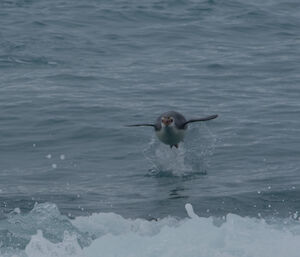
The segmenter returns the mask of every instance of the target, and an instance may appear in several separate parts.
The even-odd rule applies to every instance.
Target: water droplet
[[[298,214],[297,210],[293,215],[293,218],[296,219],[297,219],[298,215]]]
[[[13,212],[18,214],[22,213],[21,212],[20,208],[15,208]]]

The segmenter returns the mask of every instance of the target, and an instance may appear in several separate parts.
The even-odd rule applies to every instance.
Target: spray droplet
[[[296,219],[297,219],[298,215],[298,214],[297,210],[293,215],[293,218]]]
[[[13,212],[17,214],[20,214],[21,212],[20,208],[15,208]]]
[[[195,213],[191,204],[189,203],[188,202],[185,206],[185,208],[189,217],[192,218],[198,217]]]

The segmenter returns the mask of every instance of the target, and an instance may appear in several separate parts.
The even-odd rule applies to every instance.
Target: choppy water
[[[289,256],[298,256],[300,195],[300,87],[300,3],[296,1],[271,0],[263,1],[228,0],[198,1],[179,0],[159,1],[122,1],[4,0],[0,5],[0,255],[7,256],[221,256],[288,256],[277,247],[279,242],[289,251]],[[169,110],[176,110],[191,118],[218,113],[218,119],[190,126],[185,141],[177,151],[158,142],[151,128],[127,128],[127,124],[154,121],[159,114]],[[186,213],[185,204],[192,203],[196,214]]]

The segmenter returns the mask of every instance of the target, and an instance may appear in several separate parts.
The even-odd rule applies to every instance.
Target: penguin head
[[[175,125],[174,124],[174,118],[170,116],[163,116],[161,119],[161,123],[163,127],[167,127]]]

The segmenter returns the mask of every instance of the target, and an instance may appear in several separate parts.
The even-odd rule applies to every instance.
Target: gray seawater
[[[29,240],[22,241],[17,233],[33,235],[37,231],[31,228],[18,233],[11,226],[13,212],[22,217],[22,224],[35,223],[54,209],[53,220],[58,215],[62,220],[105,212],[113,212],[128,218],[158,219],[168,216],[186,218],[185,203],[191,203],[200,217],[221,217],[230,213],[242,216],[286,219],[290,217],[297,220],[300,207],[300,1],[269,0],[265,1],[226,0],[141,0],[86,1],[6,0],[0,2],[0,225],[2,246],[24,249]],[[184,142],[177,151],[159,143],[151,128],[127,128],[127,124],[154,121],[159,114],[169,110],[176,110],[191,118],[214,114],[220,115],[216,120],[190,125]]]

